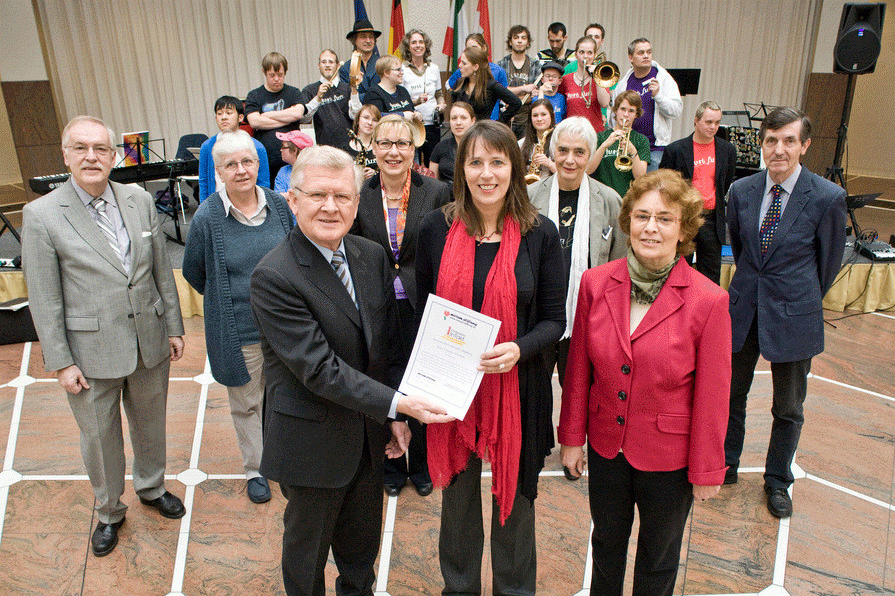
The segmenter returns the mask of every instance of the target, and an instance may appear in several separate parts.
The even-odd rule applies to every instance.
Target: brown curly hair
[[[677,251],[679,255],[691,254],[695,249],[695,245],[692,241],[704,221],[702,214],[704,201],[699,192],[675,170],[661,169],[646,174],[633,181],[623,199],[619,215],[619,224],[623,232],[630,236],[630,219],[634,204],[650,191],[657,191],[663,199],[672,205],[679,205],[681,210],[680,229],[684,239],[678,242]],[[630,246],[630,237],[627,242]]]

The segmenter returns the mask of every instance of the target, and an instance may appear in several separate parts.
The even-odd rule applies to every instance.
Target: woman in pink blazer
[[[658,170],[635,180],[624,198],[619,217],[620,228],[630,236],[629,256],[586,271],[581,282],[564,386],[558,435],[563,463],[573,476],[581,476],[585,463],[583,444],[588,443],[590,511],[594,520],[592,594],[622,594],[628,543],[636,505],[641,519],[634,575],[634,596],[672,594],[677,573],[683,531],[693,499],[703,501],[717,494],[724,477],[724,441],[728,414],[731,352],[731,331],[727,293],[679,258],[693,251],[692,239],[702,223],[702,198],[676,171]]]

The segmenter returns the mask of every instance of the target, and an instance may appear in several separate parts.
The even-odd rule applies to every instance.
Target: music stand
[[[6,216],[3,208],[0,206],[0,220],[2,220],[2,228],[0,228],[0,237],[8,228],[19,243],[21,246],[21,237],[19,233],[11,223]]]
[[[680,95],[682,96],[698,94],[701,70],[697,69],[673,68],[666,69],[678,86]]]
[[[860,234],[860,227],[857,222],[855,211],[856,210],[867,205],[880,197],[882,193],[871,193],[869,194],[855,195],[847,196],[845,200],[847,208],[847,211],[851,220],[855,237],[858,238]]]
[[[743,102],[743,105],[749,114],[750,121],[755,122],[762,122],[767,116],[769,111],[772,111],[779,106],[768,106],[762,102],[758,104],[748,103]]]

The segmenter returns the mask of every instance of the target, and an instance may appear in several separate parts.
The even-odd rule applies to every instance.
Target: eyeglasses
[[[318,191],[312,192],[307,192],[297,187],[293,187],[303,194],[315,204],[323,205],[331,196],[338,206],[345,206],[350,204],[355,200],[355,195],[350,195],[338,193],[327,193]]]
[[[397,147],[400,150],[406,150],[412,147],[413,143],[408,140],[403,140],[393,141],[386,139],[382,139],[375,141],[375,145],[381,150],[386,151],[390,150],[393,145]]]
[[[229,161],[223,165],[223,169],[227,172],[231,173],[237,171],[240,165],[246,170],[248,170],[258,163],[258,160],[250,158],[245,158],[240,161]]]
[[[74,145],[68,145],[67,148],[76,155],[81,156],[87,155],[87,154],[91,149],[98,158],[104,158],[109,156],[113,152],[113,148],[109,146],[103,145],[90,146],[79,144]]]
[[[680,221],[680,219],[682,218],[666,214],[650,214],[646,212],[642,212],[638,211],[631,214],[631,222],[644,226],[647,225],[652,218],[655,218],[657,225],[664,228],[668,228],[673,227],[675,223]]]

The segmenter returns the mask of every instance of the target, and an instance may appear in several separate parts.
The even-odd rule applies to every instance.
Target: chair
[[[194,160],[198,158],[188,149],[192,148],[199,148],[208,139],[207,135],[200,133],[194,133],[181,136],[175,158],[181,160]],[[198,176],[184,176],[177,179],[178,187],[180,182],[185,182],[191,187],[193,191],[192,195],[197,204],[199,203],[199,191]]]

